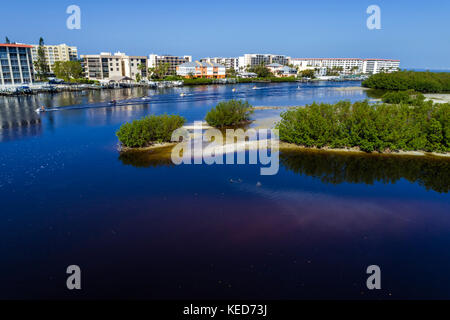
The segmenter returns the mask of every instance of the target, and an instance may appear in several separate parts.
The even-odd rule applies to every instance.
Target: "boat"
[[[254,90],[258,89],[255,85],[252,89]]]
[[[183,97],[185,96],[185,93],[181,93],[180,96]]]
[[[232,92],[236,92],[236,88],[234,88],[233,87]]]
[[[45,106],[42,106],[40,107],[34,111],[39,114],[39,113],[43,112],[47,111],[46,110]]]

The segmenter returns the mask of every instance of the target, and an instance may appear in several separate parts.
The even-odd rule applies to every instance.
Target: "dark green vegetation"
[[[388,73],[381,73],[373,75],[370,78],[363,82],[363,86],[375,89],[398,90],[414,90],[418,92],[429,93],[450,92],[450,73],[417,72],[411,71],[398,71],[400,72]]]
[[[347,102],[340,102],[336,104],[314,104],[301,108],[290,110],[282,114],[282,120],[276,125],[280,132],[280,139],[286,142],[309,147],[351,148],[358,147],[362,150],[368,152],[376,151],[383,152],[404,150],[402,151],[450,152],[450,104],[434,104],[430,101],[424,103],[420,96],[416,96],[408,103],[390,104],[370,104],[366,101],[353,103]],[[399,98],[390,95],[384,98],[389,100]],[[417,102],[417,105],[408,104]]]
[[[72,81],[76,79],[81,79],[83,75],[83,69],[80,62],[78,61],[57,61],[53,66],[53,70],[56,77],[62,79],[63,79],[67,82]]]
[[[227,101],[221,102],[207,113],[205,120],[211,126],[219,128],[235,126],[242,125],[249,122],[250,116],[253,112],[252,107],[247,101],[235,100],[231,100]]]
[[[332,153],[321,151],[287,150],[280,151],[280,162],[287,168],[293,172],[310,176],[320,179],[324,183],[338,184],[345,183],[354,183],[358,184],[363,183],[372,185],[377,182],[381,182],[385,184],[391,184],[395,183],[401,179],[405,179],[413,183],[417,183],[427,189],[442,193],[448,193],[450,190],[450,159],[439,157],[422,157],[408,156],[396,157],[388,155],[384,155]]]
[[[50,72],[50,70],[47,60],[46,62],[46,58],[44,46],[44,39],[41,37],[39,41],[39,46],[37,52],[37,58],[35,62],[34,60],[34,66],[36,73],[37,79],[41,80],[45,80]]]
[[[401,104],[401,103],[413,106],[420,106],[424,104],[425,102],[425,97],[423,94],[414,92],[413,90],[410,90],[406,91],[391,91],[384,94],[381,98],[383,102],[391,104]]]
[[[204,78],[188,78],[184,79],[183,77],[183,81],[184,85],[203,85],[212,84],[216,82],[218,81],[216,79]]]
[[[132,148],[149,146],[155,143],[170,142],[173,131],[183,126],[186,120],[182,117],[177,115],[168,115],[164,114],[158,116],[152,115],[139,120],[135,120],[130,123],[126,123],[122,125],[116,134],[123,146]]]
[[[248,72],[251,72],[257,74],[258,77],[261,78],[267,78],[274,77],[273,73],[271,72],[269,68],[262,64],[260,65],[256,65],[249,68],[248,67]]]

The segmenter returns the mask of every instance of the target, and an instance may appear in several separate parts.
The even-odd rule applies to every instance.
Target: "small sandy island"
[[[445,153],[441,153],[421,151],[396,151],[376,152],[368,153],[356,147],[352,148],[330,148],[326,147],[320,148],[301,146],[280,141],[279,146],[279,150],[293,150],[293,149],[309,151],[318,151],[342,153],[350,153],[369,154],[382,155],[405,156],[430,156],[450,158],[450,152]],[[141,148],[130,148],[119,146],[118,150],[122,153],[133,151],[149,151],[157,157],[160,151],[164,153],[164,157],[168,157],[171,149],[178,143],[163,143],[161,144],[154,144],[150,146]],[[280,115],[262,118],[259,118],[253,121],[251,127],[253,129],[273,129],[281,119]],[[450,102],[450,94],[429,94],[425,95],[428,99],[439,99],[440,103]],[[254,107],[255,110],[272,110],[294,108],[301,107],[303,106],[261,106],[259,107]],[[245,150],[259,148],[259,144],[254,142],[245,142],[242,146]],[[186,129],[186,130],[191,131],[197,128],[193,125],[186,125],[182,127]],[[202,129],[207,129],[212,128],[206,123],[200,120]],[[270,139],[268,142],[270,145]]]

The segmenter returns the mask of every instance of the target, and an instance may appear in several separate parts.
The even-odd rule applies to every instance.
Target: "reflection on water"
[[[167,150],[118,155],[116,132],[122,123],[151,114],[176,113],[186,117],[188,123],[204,118],[207,111],[220,100],[245,97],[254,106],[286,106],[310,104],[314,101],[331,103],[344,99],[356,101],[368,98],[365,90],[336,90],[340,86],[356,87],[358,83],[329,83],[307,84],[286,83],[282,84],[257,84],[258,90],[252,90],[253,84],[173,88],[159,91],[115,90],[40,95],[25,97],[0,97],[0,115],[9,123],[37,120],[35,124],[3,128],[0,134],[0,257],[0,298],[72,299],[74,294],[65,287],[65,267],[74,263],[80,265],[86,277],[83,298],[226,299],[373,298],[449,298],[450,277],[443,276],[450,269],[449,163],[435,159],[315,153],[281,153],[280,172],[274,176],[261,176],[259,166],[249,165],[172,165]],[[370,263],[382,266],[385,291],[375,292],[366,291],[366,268]],[[108,100],[136,99],[145,94],[151,95],[150,102],[117,107],[101,107]],[[258,110],[253,114],[256,120],[279,115],[280,110]],[[38,115],[31,112],[42,104],[59,110]]]
[[[336,184],[347,183],[372,185],[376,182],[381,182],[385,184],[394,184],[401,179],[420,185],[428,190],[432,190],[441,193],[448,193],[450,189],[450,159],[431,156],[398,156],[362,154],[308,150],[280,150],[280,163],[286,168],[298,174],[310,176],[319,179],[324,183]],[[119,154],[119,159],[123,164],[141,168],[164,166],[174,166],[171,160],[170,154],[172,147],[167,147],[148,151],[132,151]]]
[[[25,126],[25,127],[37,124],[40,125],[40,117],[35,111],[37,105],[36,100],[31,97],[3,97],[2,100],[3,100],[0,104],[0,129],[5,129]]]
[[[285,167],[294,172],[299,174],[311,176],[320,179],[323,183],[340,184],[345,182],[350,183],[356,183],[373,184],[376,182],[381,182],[385,184],[391,184],[395,183],[401,179],[405,179],[413,183],[416,183],[428,190],[432,190],[442,193],[448,193],[450,189],[450,159],[427,156],[426,157],[414,156],[365,155],[355,154],[334,153],[322,151],[287,151],[283,150],[280,154],[280,161]]]
[[[161,166],[174,166],[174,165],[171,159],[171,155],[172,146],[161,148],[145,151],[134,151],[122,152],[119,156],[119,160],[125,165],[129,165],[140,168],[156,167]]]

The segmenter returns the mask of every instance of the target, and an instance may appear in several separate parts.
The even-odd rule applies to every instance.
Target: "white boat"
[[[252,89],[254,90],[258,89],[255,85]]]
[[[185,93],[181,93],[180,96],[183,97],[185,96]]]
[[[236,88],[234,88],[233,87],[232,92],[235,92],[236,90]]]

